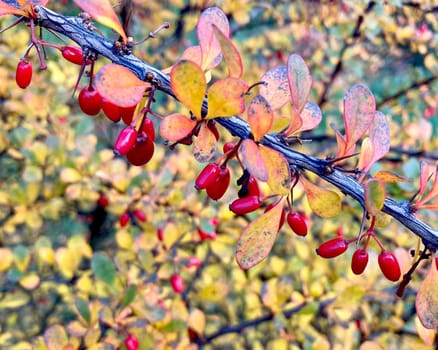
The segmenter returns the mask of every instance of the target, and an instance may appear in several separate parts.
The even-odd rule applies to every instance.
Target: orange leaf
[[[436,170],[436,166],[427,162],[423,160],[420,163],[420,184],[419,193],[417,193],[421,196],[426,191],[429,178],[434,174]]]
[[[416,311],[419,318],[423,326],[428,329],[434,329],[438,328],[438,295],[437,291],[438,281],[438,272],[435,260],[437,258],[433,258],[430,268],[425,278],[421,284],[418,290],[416,298]]]
[[[370,127],[375,117],[376,108],[374,96],[368,88],[362,84],[355,84],[347,92],[344,98],[344,112],[343,116],[345,127],[346,149],[351,148],[365,133]]]
[[[258,146],[253,140],[249,139],[245,139],[242,143],[239,149],[241,159],[244,166],[249,172],[259,180],[266,182],[269,176],[267,168],[262,157]]]
[[[368,169],[367,168],[370,163],[372,166],[373,152],[373,146],[369,137],[365,137],[362,142],[361,147],[357,168],[361,170],[366,171],[368,171],[364,169]]]
[[[307,199],[311,209],[317,215],[324,218],[329,218],[334,217],[340,214],[341,210],[341,199],[339,195],[335,192],[315,185],[309,181],[303,176],[300,176],[300,180],[303,186],[306,193]]]
[[[213,132],[209,128],[206,123],[201,123],[200,129],[198,135],[194,140],[194,148],[193,152],[195,159],[199,162],[208,162],[213,156],[217,148],[217,141],[215,136]]]
[[[192,111],[198,120],[202,120],[201,113],[202,105],[206,92],[206,85],[207,87],[205,76],[202,70],[196,63],[189,61],[179,61],[171,70],[170,78],[172,89],[179,101]]]
[[[228,38],[230,33],[229,24],[227,17],[222,10],[217,7],[210,7],[203,11],[199,19],[197,26],[197,34],[201,49],[202,55],[202,64],[201,66],[204,70],[213,68],[218,63],[218,57],[221,52],[221,47],[215,35],[214,36],[213,25],[214,25]]]
[[[304,108],[301,113],[302,125],[300,128],[300,132],[301,131],[311,130],[317,127],[320,123],[322,119],[322,113],[318,105],[310,101],[306,103]]]
[[[386,171],[382,170],[374,174],[373,177],[382,181],[386,183],[403,182],[410,182],[410,180],[409,179],[397,174],[390,171]]]
[[[160,124],[159,130],[160,136],[167,140],[172,141],[178,141],[184,138],[190,134],[196,126],[197,122],[188,118],[184,115],[178,113],[167,116],[163,119]]]
[[[436,167],[435,170],[435,176],[434,181],[430,190],[427,194],[421,201],[423,203],[425,203],[433,199],[433,198],[438,196],[438,167]]]
[[[386,194],[386,191],[383,182],[377,179],[369,179],[364,185],[364,194],[365,206],[368,213],[372,216],[377,216],[380,211],[383,207]]]
[[[123,27],[118,18],[109,0],[74,0],[77,6],[81,8],[85,12],[86,12],[97,21],[106,26],[112,29],[118,33],[122,37],[125,44],[127,43],[127,37],[124,31]]]
[[[29,6],[37,6],[37,5],[41,6],[45,6],[48,2],[48,0],[18,0],[16,1],[20,4],[21,8],[25,8]]]
[[[252,133],[254,136],[255,141],[259,141],[270,129],[273,123],[273,112],[267,100],[261,95],[256,95],[251,101],[248,107],[247,112],[248,116],[248,120]]]
[[[289,85],[287,74],[287,70],[286,66],[279,66],[269,70],[262,76],[260,80],[266,83],[266,85],[260,85],[260,95],[264,96],[271,106],[273,110],[280,108],[283,106],[291,99]]]
[[[272,194],[276,194],[286,196],[290,193],[291,183],[290,170],[289,165],[286,159],[282,154],[277,151],[265,146],[261,145],[259,147],[261,155],[266,166],[268,173],[268,179],[267,183],[271,190]]]
[[[22,16],[27,16],[27,13],[23,10],[8,4],[2,1],[0,1],[0,16],[11,14]]]
[[[284,136],[288,136],[292,135],[300,130],[303,124],[303,121],[300,115],[292,104],[291,108],[290,123],[288,127],[283,131]]]
[[[100,69],[96,75],[94,81],[96,88],[101,96],[115,104],[122,107],[131,107],[136,105],[142,98],[146,89],[151,85],[141,80],[127,68],[116,64],[107,64]]]
[[[302,111],[309,97],[312,83],[312,79],[308,68],[302,57],[297,54],[293,54],[288,57],[287,71],[290,89],[291,97],[293,104],[299,113]]]
[[[271,251],[279,230],[279,225],[281,218],[285,200],[283,197],[273,208],[260,216],[249,224],[239,237],[236,247],[236,259],[240,267],[246,270],[258,264],[266,258]]]
[[[213,26],[214,32],[218,41],[220,45],[223,57],[226,63],[228,69],[228,73],[229,77],[235,78],[239,78],[242,76],[243,70],[242,58],[237,48],[233,42],[226,36],[214,25]]]
[[[245,109],[245,104],[244,93],[248,90],[248,85],[242,80],[234,78],[226,78],[217,81],[209,88],[208,95],[208,112],[207,119],[218,117],[226,117],[241,114]]]

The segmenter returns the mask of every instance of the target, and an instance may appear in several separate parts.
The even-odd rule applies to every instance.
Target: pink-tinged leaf
[[[48,350],[53,350],[64,349],[65,346],[68,345],[68,336],[66,330],[61,325],[57,324],[55,324],[46,330],[44,334],[44,339]]]
[[[309,181],[304,176],[300,176],[300,181],[304,188],[307,198],[309,205],[313,212],[317,215],[324,218],[329,218],[334,217],[340,214],[341,210],[341,198],[336,192],[317,186]]]
[[[405,182],[410,182],[410,179],[407,178],[395,173],[388,171],[381,170],[381,171],[376,172],[373,176],[373,177],[382,181],[386,183]]]
[[[198,122],[190,119],[184,115],[176,113],[168,116],[163,119],[160,124],[159,131],[161,137],[169,141],[175,142],[180,140],[188,136],[192,132]]]
[[[191,61],[195,63],[199,66],[201,66],[202,62],[202,55],[200,46],[190,46],[192,47],[188,47],[183,53],[181,57],[181,60],[187,60]]]
[[[372,164],[374,151],[373,146],[370,139],[368,137],[364,138],[362,142],[361,147],[358,164],[357,163],[357,168],[364,171],[364,172],[368,171]]]
[[[259,141],[270,129],[273,123],[273,112],[267,100],[261,95],[256,95],[251,101],[249,105],[247,110],[248,120],[252,133],[254,137],[255,141]]]
[[[386,191],[384,185],[380,180],[375,179],[371,179],[366,181],[364,185],[364,193],[365,207],[368,213],[372,216],[377,216],[380,211],[383,207],[386,194]]]
[[[17,1],[21,8],[24,8],[32,6],[37,6],[37,5],[41,6],[45,6],[48,2],[48,0],[17,0]]]
[[[366,167],[366,171],[368,171],[372,165],[387,154],[390,148],[390,133],[389,124],[385,115],[381,111],[376,111],[374,120],[369,130],[369,138],[372,144],[373,152],[372,163]]]
[[[270,210],[260,216],[249,224],[242,233],[239,238],[236,245],[236,259],[240,267],[246,270],[258,264],[266,258],[270,252],[276,239],[279,229],[279,225],[281,218],[285,199],[283,198]]]
[[[314,103],[309,101],[310,102],[307,102],[304,108],[301,113],[302,125],[300,129],[300,131],[304,131],[311,130],[317,127],[320,123],[322,119],[322,113],[318,105]]]
[[[337,153],[336,158],[339,158],[344,156],[346,151],[345,149],[346,147],[346,143],[345,136],[339,131],[334,123],[330,123],[330,127],[334,130],[337,142]]]
[[[15,15],[23,16],[27,16],[27,15],[26,11],[23,10],[8,4],[2,1],[0,1],[0,16],[12,14]]]
[[[425,344],[425,345],[433,347],[432,346],[434,345],[436,333],[436,329],[428,329],[423,326],[420,320],[417,315],[417,317],[415,317],[415,324],[418,335]]]
[[[271,106],[273,110],[280,108],[286,104],[291,98],[288,79],[287,70],[286,66],[279,66],[269,70],[259,79],[267,84],[259,86],[260,95],[264,96]]]
[[[277,151],[265,146],[261,145],[259,147],[261,155],[268,172],[268,179],[267,183],[273,194],[281,195],[286,197],[290,192],[291,184],[291,180],[289,164],[286,159],[282,154]]]
[[[201,67],[204,69],[210,69],[214,67],[219,55],[221,54],[221,47],[214,33],[213,26],[214,25],[228,38],[230,34],[229,22],[223,11],[217,7],[210,7],[203,11],[199,19],[197,26],[197,34],[201,49],[202,55],[202,63]]]
[[[438,210],[438,200],[437,200],[434,202],[429,204],[425,204],[421,205],[422,210],[423,209],[430,210]]]
[[[122,107],[131,107],[137,105],[143,97],[145,91],[150,85],[150,84],[141,80],[127,68],[116,64],[107,64],[102,67],[95,76],[94,83],[100,95],[112,103]]]
[[[209,128],[206,123],[201,123],[199,131],[198,136],[194,138],[194,147],[193,152],[194,156],[197,161],[202,163],[207,162],[212,158],[217,148],[217,141],[215,136],[213,132]]]
[[[127,44],[127,37],[122,25],[119,19],[116,14],[112,5],[109,0],[74,0],[75,4],[85,12],[86,12],[97,21],[106,26],[114,30],[123,38],[123,42]]]
[[[240,157],[245,168],[254,176],[259,180],[266,182],[269,176],[267,168],[262,157],[258,146],[253,140],[249,139],[245,139],[242,143],[239,149]]]
[[[343,117],[345,126],[346,149],[348,149],[355,145],[358,140],[361,139],[366,132],[370,127],[375,117],[376,110],[376,106],[374,97],[370,90],[364,84],[355,84],[347,92],[344,98],[344,113]]]
[[[418,290],[416,298],[416,311],[419,318],[423,326],[428,329],[438,329],[438,295],[437,291],[438,281],[438,272],[437,267],[435,263],[435,258],[433,258],[431,265],[427,274],[425,278],[421,284]]]
[[[226,78],[217,81],[209,88],[208,95],[208,112],[207,119],[219,117],[227,117],[241,114],[245,109],[245,102],[244,95],[248,88],[248,85],[242,80],[234,78]]]
[[[434,176],[434,181],[430,190],[421,200],[421,203],[426,203],[438,196],[438,166],[437,166],[434,171],[435,177]]]
[[[283,132],[283,134],[285,137],[293,135],[293,134],[298,132],[301,128],[303,124],[303,121],[300,115],[297,111],[294,106],[291,106],[290,124],[289,125]]]
[[[420,163],[420,186],[418,195],[420,196],[423,195],[427,188],[427,185],[430,178],[435,172],[436,170],[436,166],[427,162],[423,160]]]
[[[232,41],[226,36],[214,25],[213,26],[214,32],[219,43],[221,48],[223,58],[224,58],[226,65],[228,69],[228,76],[234,78],[241,78],[243,71],[243,65],[241,56],[238,49]]]
[[[292,102],[296,109],[300,112],[302,111],[309,97],[312,83],[312,79],[308,68],[305,62],[302,57],[297,54],[293,54],[289,56],[287,66],[287,71]]]
[[[171,69],[170,80],[172,89],[179,101],[192,111],[198,120],[202,120],[201,115],[202,104],[205,97],[207,85],[204,73],[200,67],[196,63],[189,61],[180,61]]]

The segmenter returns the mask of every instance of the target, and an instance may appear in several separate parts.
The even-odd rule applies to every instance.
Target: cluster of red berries
[[[378,262],[380,269],[385,277],[389,280],[394,282],[400,280],[401,272],[399,264],[394,254],[384,249],[381,243],[377,239],[373,231],[368,231],[364,237],[373,237],[378,243],[381,248],[381,250],[378,256]],[[357,241],[355,239],[347,240],[341,236],[322,243],[316,250],[317,254],[324,258],[334,258],[344,253],[347,249],[350,243]],[[367,243],[364,247],[357,248],[353,254],[351,264],[351,268],[354,274],[361,275],[365,270],[369,259],[369,255],[366,248]]]
[[[128,210],[122,214],[119,218],[119,223],[121,227],[123,227],[127,226],[130,221],[135,220],[141,222],[146,222],[147,218],[144,212],[140,209],[135,209],[133,210]]]

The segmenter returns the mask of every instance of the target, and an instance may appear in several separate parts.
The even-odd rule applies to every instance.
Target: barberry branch
[[[38,18],[37,24],[67,37],[81,46],[84,51],[90,51],[107,58],[114,63],[127,67],[141,79],[146,80],[146,76],[153,76],[159,90],[175,98],[175,95],[171,89],[169,77],[156,68],[148,64],[132,54],[125,54],[116,49],[115,41],[101,36],[97,33],[89,30],[83,24],[81,18],[61,15],[46,8],[37,6],[36,11]],[[260,142],[282,153],[287,159],[292,167],[305,171],[310,171],[339,189],[343,193],[350,196],[363,207],[365,206],[363,186],[352,177],[330,168],[327,161],[298,152],[290,148],[276,135],[271,134],[264,137]],[[387,197],[384,204],[382,211],[395,219],[422,239],[425,246],[432,250],[438,250],[438,230],[434,229],[416,217],[408,200],[399,202]],[[232,134],[240,138],[248,138],[251,134],[247,123],[236,116],[229,118],[218,118],[217,122],[227,129]],[[206,101],[203,106],[203,113],[207,113],[207,106]],[[9,0],[8,3],[14,5],[15,1]]]

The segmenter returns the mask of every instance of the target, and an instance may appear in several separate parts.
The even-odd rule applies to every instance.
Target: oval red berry
[[[80,92],[78,98],[79,105],[82,111],[86,114],[92,116],[96,115],[100,112],[102,103],[101,97],[97,90],[93,88],[86,86]]]
[[[198,176],[195,181],[195,185],[196,189],[201,190],[206,188],[215,181],[218,175],[219,175],[220,167],[218,164],[214,163],[210,163],[205,167],[204,168]]]
[[[319,246],[320,247],[316,249],[317,254],[324,258],[333,258],[338,256],[342,254],[346,251],[348,247],[348,243],[345,239],[341,237],[338,237],[331,240],[325,242]]]
[[[369,257],[368,252],[365,250],[367,249],[359,248],[354,253],[352,257],[351,266],[351,268],[354,274],[359,275],[363,273],[368,263]]]
[[[32,65],[29,61],[25,60],[21,60],[17,65],[16,70],[16,82],[19,87],[23,89],[27,88],[30,85],[32,77]]]
[[[399,280],[401,275],[400,267],[398,262],[394,254],[390,252],[386,251],[384,251],[379,254],[378,259],[378,263],[381,270],[385,277],[389,280],[394,282]]]
[[[172,288],[175,293],[182,293],[184,290],[184,282],[182,278],[179,274],[173,274],[170,279],[170,281]]]
[[[287,221],[290,227],[297,235],[302,236],[306,236],[307,234],[307,225],[304,216],[297,212],[289,212],[287,216]]]
[[[261,203],[258,196],[255,195],[235,199],[230,205],[230,210],[236,214],[241,215],[249,213],[254,211],[259,208],[260,208],[261,204]]]

